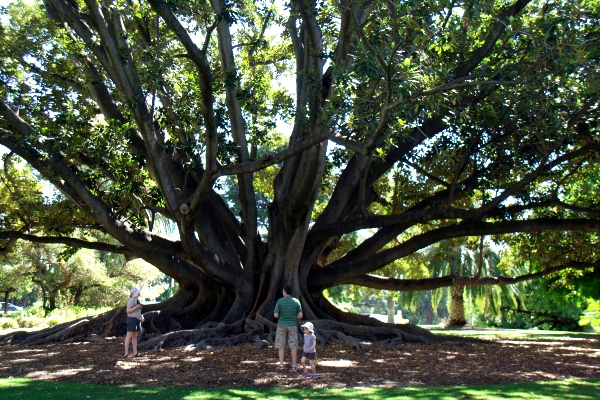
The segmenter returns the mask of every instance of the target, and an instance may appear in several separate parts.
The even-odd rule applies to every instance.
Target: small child
[[[303,371],[302,376],[306,377],[308,374],[306,367],[306,361],[308,358],[312,372],[311,378],[315,379],[317,378],[316,369],[316,337],[314,333],[314,325],[310,322],[306,322],[301,326],[304,334],[304,339],[303,354],[301,359],[302,371]]]

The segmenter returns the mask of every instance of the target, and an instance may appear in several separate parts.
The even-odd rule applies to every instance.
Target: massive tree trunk
[[[12,90],[9,101],[0,101],[1,144],[24,159],[79,209],[72,226],[112,237],[110,244],[75,238],[52,226],[35,232],[36,223],[3,230],[0,240],[22,239],[98,249],[146,260],[177,281],[180,290],[170,299],[146,307],[141,349],[196,343],[199,348],[274,337],[273,307],[284,285],[291,285],[321,341],[339,340],[358,348],[361,340],[433,342],[437,337],[413,325],[384,324],[368,317],[341,312],[325,297],[324,290],[343,283],[388,290],[425,290],[456,285],[508,284],[567,268],[567,263],[522,276],[489,278],[445,276],[422,279],[396,279],[370,275],[445,238],[525,232],[568,231],[599,232],[600,222],[580,204],[566,206],[558,199],[522,193],[535,188],[561,186],[571,172],[551,174],[569,164],[576,169],[596,155],[599,147],[591,138],[581,138],[581,144],[556,138],[556,155],[545,148],[532,156],[514,143],[544,143],[537,113],[519,109],[505,121],[500,110],[478,117],[482,128],[473,130],[454,114],[454,108],[471,118],[470,106],[502,107],[522,101],[521,92],[506,101],[501,85],[532,68],[529,59],[506,67],[501,54],[489,56],[497,48],[514,42],[503,34],[530,2],[522,0],[489,9],[473,38],[465,33],[470,20],[456,21],[449,9],[431,9],[427,17],[415,16],[412,8],[377,1],[361,3],[343,0],[330,10],[321,9],[318,2],[295,0],[281,17],[272,10],[247,10],[219,0],[197,3],[149,0],[149,5],[125,2],[45,0],[47,18],[38,20],[54,40],[36,50],[39,63],[28,64],[30,48],[20,49],[27,72],[38,80],[41,94],[25,108]],[[70,340],[96,333],[104,336],[125,334],[123,307],[109,313],[36,333],[17,333],[4,340],[28,344]],[[295,107],[251,82],[284,66],[293,64]],[[257,153],[264,134],[289,107],[295,117],[284,149]],[[389,202],[380,191],[395,168],[405,169],[405,200],[389,211]],[[284,57],[260,48],[267,27],[275,19],[285,38]],[[276,175],[268,191],[267,230],[259,228],[259,171]],[[219,194],[218,179],[235,176],[238,212]],[[578,99],[576,114],[555,126],[570,126],[591,117],[596,103]],[[444,50],[448,21],[467,44],[449,59]],[[341,237],[370,230],[375,233],[352,248],[335,251]],[[176,238],[151,230],[158,213],[176,229]],[[441,68],[424,77],[410,65],[424,56],[423,67],[440,62]],[[576,217],[554,218],[556,207],[579,210]],[[441,14],[446,16],[436,36],[428,33]],[[443,45],[438,51],[422,38],[431,37]],[[590,255],[577,268],[595,265]],[[46,54],[64,59],[44,63]],[[509,78],[493,75],[512,68]],[[69,72],[48,70],[56,64]],[[232,29],[237,17],[247,21]],[[321,12],[333,12],[335,17],[322,18]],[[526,203],[513,206],[510,201],[517,198]],[[377,26],[382,16],[390,26]],[[485,201],[473,202],[484,191]],[[540,217],[528,219],[534,208]],[[418,32],[412,24],[424,24]]]

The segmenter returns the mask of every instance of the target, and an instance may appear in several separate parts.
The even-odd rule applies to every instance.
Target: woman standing
[[[137,357],[138,355],[137,347],[138,335],[141,330],[141,324],[144,320],[141,309],[143,308],[138,299],[140,295],[140,290],[135,287],[130,290],[130,299],[129,299],[126,307],[127,319],[127,332],[124,345],[125,347],[125,357]],[[130,342],[132,347],[133,353],[129,353],[129,346]]]

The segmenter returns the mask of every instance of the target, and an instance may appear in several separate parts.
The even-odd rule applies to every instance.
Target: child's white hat
[[[314,333],[314,327],[312,323],[310,322],[306,322],[301,326],[303,327],[310,331],[312,333]]]

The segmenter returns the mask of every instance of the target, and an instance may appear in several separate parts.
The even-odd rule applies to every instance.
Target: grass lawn
[[[482,400],[519,399],[567,400],[571,399],[584,400],[598,399],[600,391],[600,379],[532,382],[504,385],[444,387],[437,388],[351,389],[321,389],[317,390],[272,388],[266,389],[236,389],[206,390],[185,388],[157,387],[152,388],[107,386],[56,382],[37,381],[23,378],[0,378],[0,398],[4,400],[40,399],[49,400],[84,399],[120,400],[125,399],[165,400],[236,399],[244,400],[277,399],[349,399],[374,400],[378,399],[423,400],[477,399]]]
[[[502,338],[522,338],[551,339],[572,338],[595,339],[600,339],[600,333],[592,332],[593,333],[580,332],[558,331],[536,330],[502,329],[495,329],[491,328],[483,329],[478,329],[450,330],[440,329],[437,326],[425,327],[431,330],[431,332],[437,335],[446,335],[472,337],[481,337],[483,338],[492,336]]]

